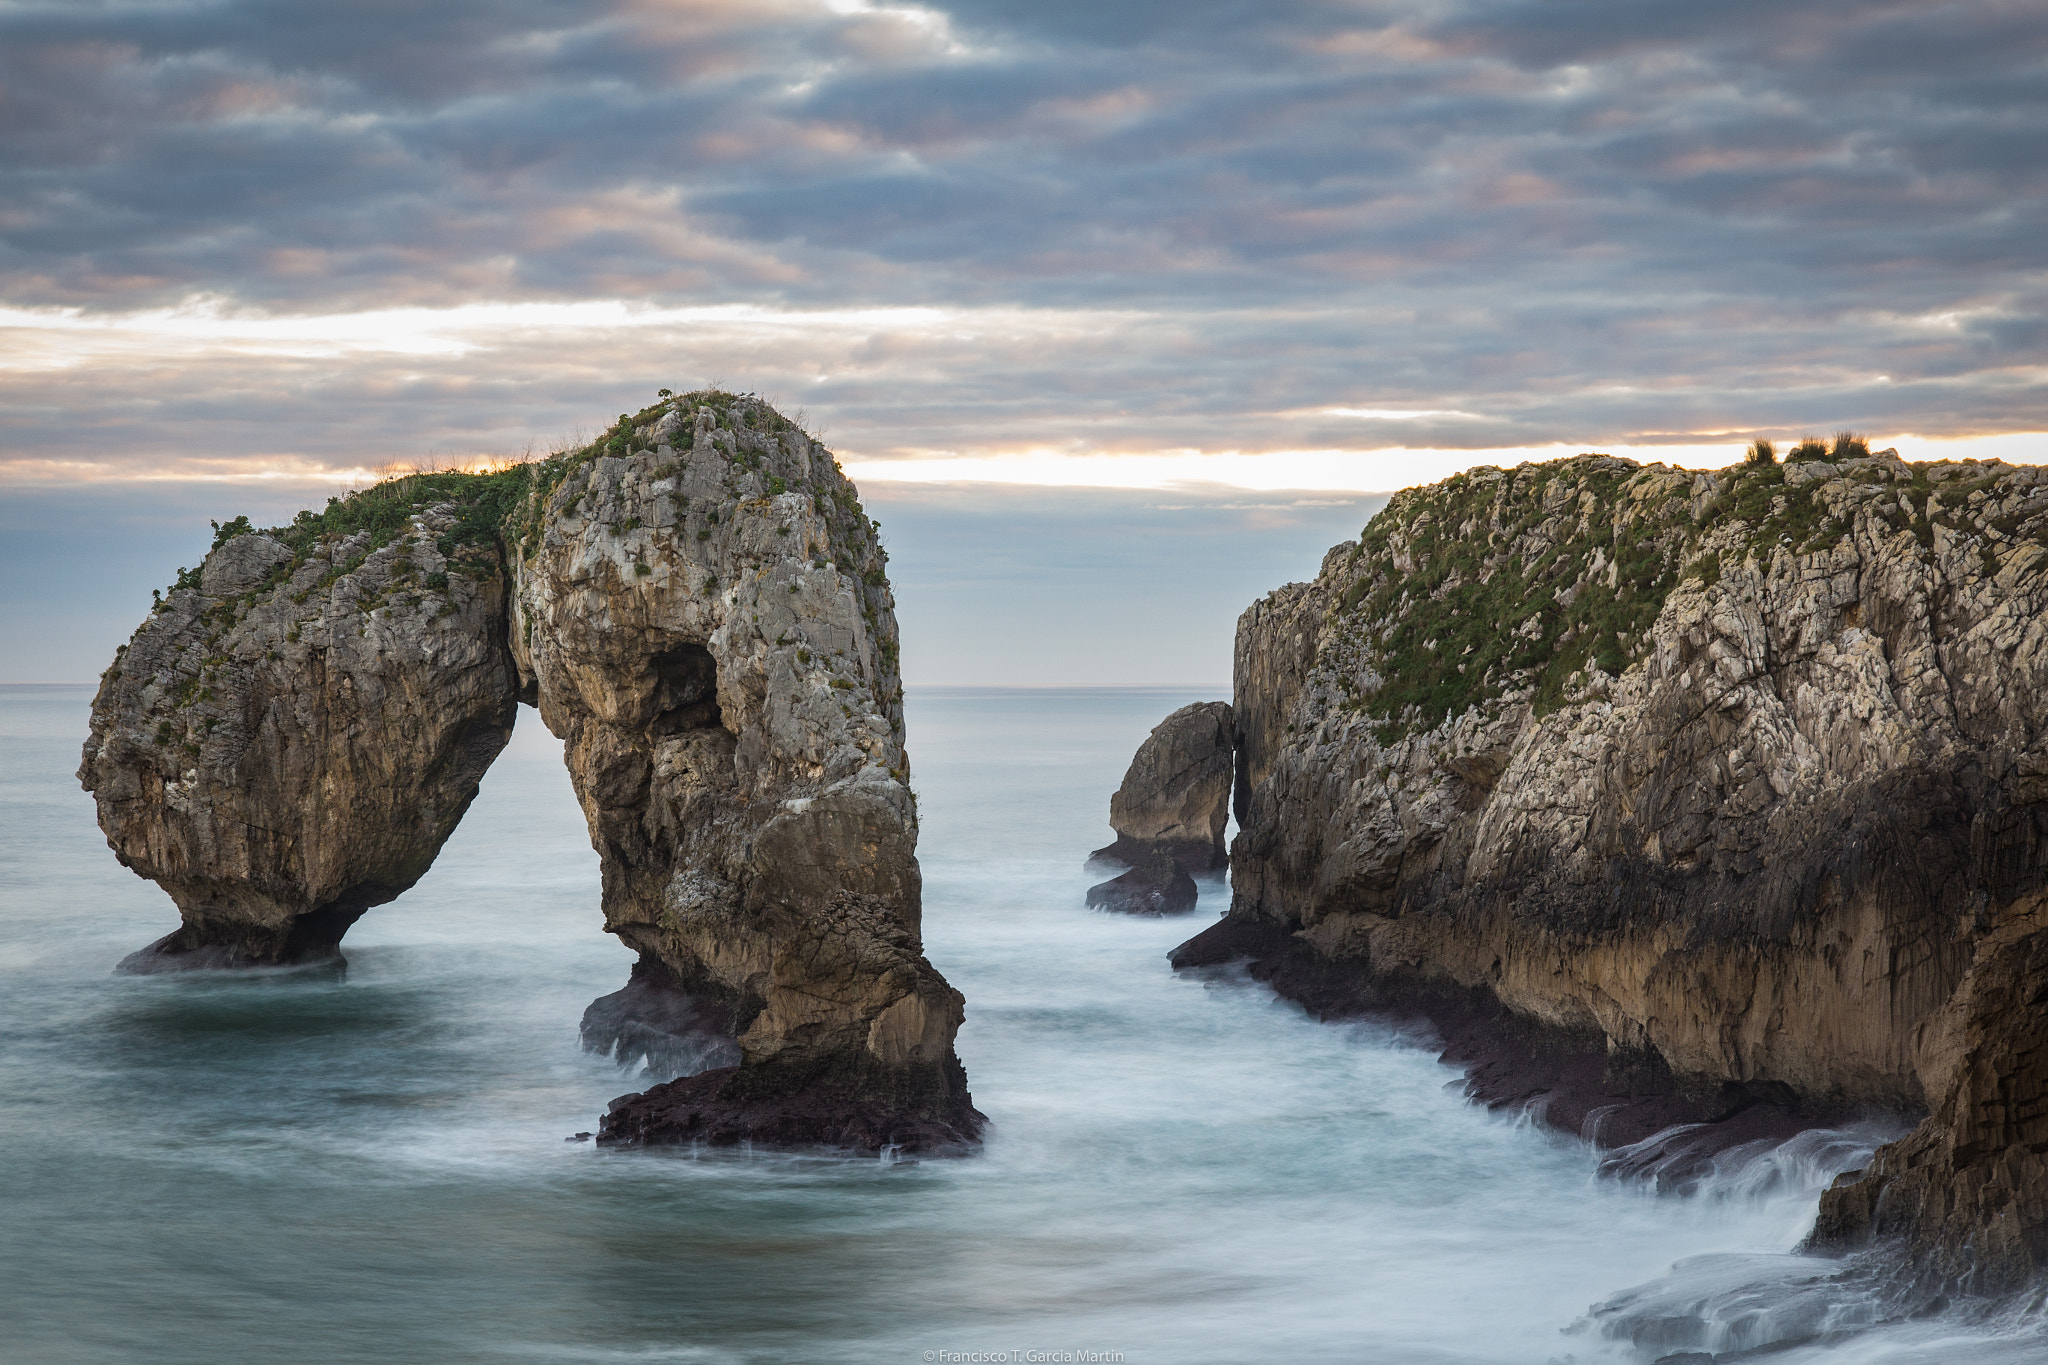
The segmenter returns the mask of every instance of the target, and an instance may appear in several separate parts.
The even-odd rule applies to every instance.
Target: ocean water
[[[1517,1117],[1471,1107],[1425,1040],[1382,1025],[1322,1026],[1231,971],[1177,977],[1164,954],[1225,908],[1219,884],[1191,917],[1146,921],[1086,910],[1084,853],[1107,840],[1106,799],[1149,725],[1196,693],[912,691],[910,748],[923,817],[927,953],[969,999],[958,1047],[992,1131],[980,1157],[907,1163],[779,1153],[616,1153],[566,1141],[639,1081],[577,1046],[581,1009],[625,981],[630,955],[601,931],[597,871],[556,745],[530,711],[430,875],[350,931],[347,970],[115,978],[112,963],[176,924],[169,898],[116,865],[74,780],[90,689],[10,686],[0,689],[0,1353],[5,1362],[894,1362],[1090,1351],[1131,1362],[1597,1362],[1812,1339],[1772,1360],[1897,1363],[2048,1359],[2037,1321],[1922,1321],[1867,1330],[1868,1298],[1831,1263],[1790,1256],[1827,1181],[1891,1131],[1875,1123],[1734,1161],[1690,1198],[1596,1176],[1592,1150]]]

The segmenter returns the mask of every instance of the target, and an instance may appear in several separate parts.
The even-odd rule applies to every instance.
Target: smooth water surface
[[[970,1002],[958,1047],[992,1131],[981,1157],[908,1163],[770,1154],[613,1153],[566,1141],[639,1081],[577,1047],[583,1006],[623,983],[631,955],[601,931],[597,868],[555,744],[530,712],[429,877],[350,931],[347,970],[121,979],[108,969],[177,922],[168,898],[115,864],[74,781],[89,689],[0,687],[0,1266],[0,1359],[29,1362],[922,1361],[931,1352],[1105,1351],[1140,1362],[1513,1362],[1641,1360],[1694,1340],[1727,1351],[1798,1319],[1823,1333],[1857,1325],[1854,1292],[1810,1284],[1833,1267],[1791,1256],[1824,1183],[1882,1135],[1855,1131],[1755,1160],[1686,1200],[1597,1177],[1588,1147],[1469,1105],[1425,1041],[1380,1026],[1321,1026],[1234,973],[1175,976],[1164,955],[1225,907],[1219,884],[1192,917],[1146,921],[1085,910],[1083,855],[1108,839],[1106,799],[1149,725],[1196,695],[1160,691],[912,692],[912,780],[921,798],[928,954]],[[1906,1362],[2004,1359],[2016,1343],[1923,1325],[1819,1345],[1775,1359]],[[1679,1322],[1673,1344],[1633,1346],[1608,1334],[1642,1333],[1640,1303]]]

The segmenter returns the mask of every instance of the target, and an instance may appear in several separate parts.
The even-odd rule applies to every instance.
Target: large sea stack
[[[1230,915],[1175,954],[1181,966],[1251,957],[1255,973],[1324,1014],[1387,1009],[1435,1018],[1482,1099],[1546,1107],[1549,1120],[1617,1146],[1684,1120],[1709,1125],[1675,1137],[1664,1158],[1873,1108],[1927,1118],[1826,1198],[1816,1247],[1888,1246],[1915,1293],[2007,1290],[2048,1266],[2048,531],[2048,469],[1971,462],[1911,465],[1847,439],[1704,474],[1598,456],[1472,472],[1399,495],[1309,583],[1285,586],[1243,614],[1236,643],[1235,709],[1242,783]]]
[[[876,531],[829,452],[758,400],[713,391],[667,401],[621,420],[594,444],[494,475],[412,475],[266,532],[230,522],[199,572],[182,576],[102,681],[81,773],[117,855],[173,894],[182,927],[126,964],[131,969],[284,964],[334,956],[350,922],[417,882],[462,814],[525,699],[559,738],[602,865],[607,927],[641,955],[631,985],[594,1012],[601,1046],[681,1027],[700,1036],[642,1052],[723,1064],[615,1102],[599,1133],[606,1142],[736,1141],[928,1149],[974,1140],[981,1125],[952,1045],[964,1002],[922,955],[916,806],[909,790],[893,604]]]

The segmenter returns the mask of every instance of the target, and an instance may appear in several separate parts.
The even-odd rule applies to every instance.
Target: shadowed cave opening
[[[709,649],[701,643],[687,643],[654,656],[649,660],[657,679],[655,698],[656,716],[651,728],[655,735],[670,735],[701,728],[723,727],[723,719],[717,700],[717,665]]]

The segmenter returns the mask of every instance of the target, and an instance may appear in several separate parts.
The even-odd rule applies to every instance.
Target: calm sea
[[[2042,1341],[1929,1322],[1846,1336],[1869,1310],[1828,1264],[1790,1256],[1826,1181],[1882,1135],[1862,1130],[1750,1160],[1686,1199],[1598,1177],[1585,1145],[1465,1103],[1426,1041],[1378,1025],[1322,1026],[1238,976],[1176,977],[1164,954],[1225,908],[1219,885],[1187,919],[1133,920],[1084,909],[1084,853],[1107,840],[1106,800],[1145,730],[1194,692],[913,690],[910,747],[922,812],[928,953],[970,1002],[958,1047],[993,1133],[979,1158],[906,1164],[790,1154],[614,1153],[564,1141],[640,1081],[577,1047],[584,1005],[625,982],[630,954],[602,932],[597,868],[555,744],[530,711],[428,878],[350,931],[347,971],[120,979],[111,965],[177,923],[168,898],[115,864],[74,781],[90,689],[9,686],[0,702],[0,1360],[30,1362],[918,1362],[951,1353],[1114,1352],[1129,1362],[1594,1362],[1821,1337],[1773,1361],[2040,1360]]]

